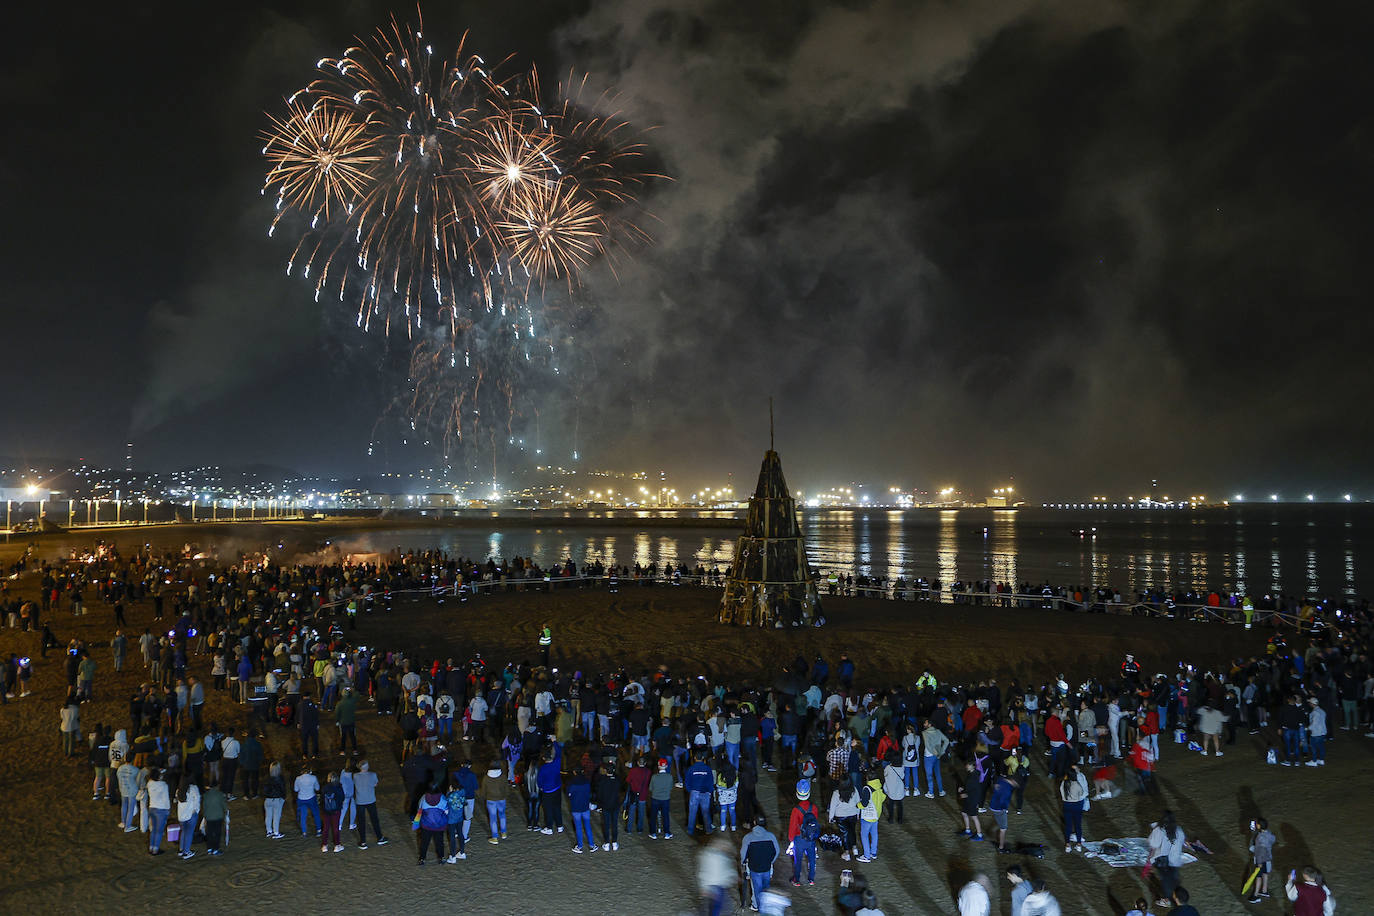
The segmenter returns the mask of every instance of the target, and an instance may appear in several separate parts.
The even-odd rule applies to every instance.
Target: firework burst
[[[294,235],[287,271],[310,278],[317,302],[325,295],[356,308],[356,324],[365,329],[379,323],[387,335],[403,324],[413,347],[411,375],[433,391],[411,392],[410,414],[444,415],[460,436],[467,409],[485,389],[516,390],[522,365],[530,364],[535,331],[546,279],[573,282],[578,272],[607,251],[608,239],[638,235],[629,213],[648,177],[638,171],[644,152],[622,119],[591,114],[606,97],[589,107],[564,92],[548,111],[541,105],[539,83],[533,70],[514,79],[499,79],[483,58],[459,45],[452,55],[437,53],[424,32],[393,21],[336,58],[319,60],[315,79],[287,100],[284,113],[270,116],[263,152],[270,165],[262,193],[275,195],[277,211],[268,232]],[[453,410],[441,410],[439,402],[455,401]]]

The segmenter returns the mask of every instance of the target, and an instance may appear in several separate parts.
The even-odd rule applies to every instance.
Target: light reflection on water
[[[1245,512],[1111,512],[956,510],[893,511],[884,509],[809,511],[802,520],[813,567],[886,578],[938,578],[944,583],[981,580],[1117,587],[1129,592],[1148,587],[1282,590],[1288,593],[1374,595],[1374,582],[1360,578],[1374,552],[1374,506],[1246,507]],[[739,528],[670,528],[644,520],[644,527],[524,527],[401,529],[364,532],[335,541],[358,551],[441,547],[450,553],[471,557],[528,557],[545,566],[565,561],[653,565],[678,562],[725,567],[731,562]],[[1261,525],[1266,537],[1254,538],[1254,525]]]

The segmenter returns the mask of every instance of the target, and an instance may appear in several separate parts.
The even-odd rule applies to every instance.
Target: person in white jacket
[[[148,811],[149,853],[157,856],[162,853],[161,845],[171,809],[171,799],[170,786],[163,780],[161,771],[152,769],[144,788]]]
[[[1026,898],[1022,906],[1021,916],[1061,916],[1061,908],[1057,900],[1048,890],[1043,880],[1035,880],[1033,884],[1033,890]]]
[[[189,778],[184,777],[177,795],[177,819],[180,825],[180,850],[179,857],[185,860],[193,858],[195,854],[191,847],[196,824],[200,810],[200,790]]]
[[[959,916],[990,916],[991,910],[990,900],[991,890],[990,880],[984,875],[980,874],[961,888],[957,900]]]

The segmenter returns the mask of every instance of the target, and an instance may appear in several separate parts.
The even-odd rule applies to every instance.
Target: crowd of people
[[[702,854],[701,886],[706,912],[719,913],[737,885],[760,912],[786,905],[776,886],[813,886],[818,856],[835,856],[847,875],[838,897],[845,912],[877,913],[876,893],[851,863],[870,863],[904,840],[891,824],[950,816],[934,799],[954,795],[964,842],[992,842],[1000,852],[1043,854],[1036,844],[1016,843],[1012,826],[1039,774],[1063,820],[1064,855],[1082,854],[1094,803],[1114,797],[1125,773],[1138,793],[1150,793],[1170,743],[1222,757],[1243,730],[1265,738],[1275,762],[1322,767],[1333,731],[1369,730],[1374,679],[1368,656],[1371,618],[1367,607],[1308,629],[1300,650],[1275,631],[1266,653],[1211,671],[1191,667],[1150,675],[1129,655],[1117,669],[1032,684],[986,678],[968,684],[943,684],[930,669],[914,670],[898,684],[873,683],[853,658],[798,657],[776,681],[713,682],[690,671],[583,671],[558,652],[551,626],[530,637],[541,662],[411,657],[401,647],[363,644],[356,636],[358,615],[385,614],[391,591],[493,575],[495,566],[450,559],[437,551],[400,555],[373,565],[281,564],[260,558],[225,567],[191,557],[105,550],[88,562],[29,568],[42,594],[23,621],[34,628],[57,606],[82,614],[88,589],[111,616],[115,668],[124,666],[128,607],[150,605],[152,622],[135,641],[148,678],[128,700],[128,729],[102,722],[86,733],[80,712],[98,693],[95,650],[74,640],[66,647],[67,698],[59,713],[64,752],[87,758],[94,769],[92,799],[118,804],[120,829],[145,832],[152,856],[173,841],[181,858],[223,855],[232,819],[283,840],[282,813],[290,806],[299,832],[327,853],[345,852],[344,831],[356,831],[356,849],[387,843],[377,811],[378,784],[398,780],[419,864],[466,860],[474,821],[493,846],[509,840],[508,807],[531,835],[564,838],[573,854],[620,853],[622,838],[669,842],[682,833],[715,835]],[[1189,907],[1178,869],[1190,841],[1168,811],[1161,811],[1149,834],[1158,906]],[[1007,874],[1018,916],[1058,913],[1052,890],[1016,869]],[[357,721],[364,713],[393,720],[401,757],[374,746],[375,769],[358,748]],[[774,824],[757,796],[765,772],[796,800],[783,822]],[[242,706],[242,720],[227,728],[205,717],[207,688]],[[1303,862],[1303,880],[1288,882],[1288,896],[1301,902],[1329,892],[1315,868]],[[978,878],[959,893],[960,914],[987,913],[990,883]],[[1273,848],[1257,825],[1253,847],[1263,874],[1254,900],[1267,896]],[[5,692],[32,676],[32,660],[13,657],[5,664]]]

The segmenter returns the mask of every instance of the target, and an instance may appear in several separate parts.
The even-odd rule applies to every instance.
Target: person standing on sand
[[[538,642],[542,667],[546,669],[550,668],[551,650],[553,640],[552,629],[546,621],[542,626],[538,638]]]
[[[77,743],[81,728],[79,702],[74,692],[70,692],[60,710],[60,730],[62,738],[63,753],[68,758],[76,756]]]
[[[657,766],[657,771],[649,780],[650,811],[649,816],[649,839],[663,838],[669,840],[673,838],[670,820],[670,803],[674,785],[669,769],[669,764],[667,758],[659,758]]]
[[[309,816],[313,816],[315,835],[321,835],[323,827],[321,813],[317,796],[320,788],[320,784],[311,767],[307,764],[294,783],[296,798],[297,821],[303,838],[308,835],[307,826]]]
[[[285,836],[280,831],[280,817],[285,804],[287,790],[282,773],[282,768],[280,762],[273,762],[269,769],[269,774],[263,786],[264,809],[266,837],[270,839],[281,839]]]
[[[355,803],[358,809],[357,817],[359,849],[368,849],[366,829],[369,816],[379,845],[386,845],[388,841],[381,831],[376,808],[376,790],[379,780],[378,776],[370,770],[369,762],[363,759],[358,766],[358,771],[353,777],[355,798]]]
[[[148,806],[149,853],[153,855],[162,855],[161,845],[171,810],[171,793],[169,787],[162,777],[162,771],[155,768],[150,773],[145,789]]]
[[[499,758],[494,758],[482,780],[479,791],[479,797],[484,801],[488,819],[490,835],[489,842],[494,845],[499,843],[499,839],[507,837],[506,807],[507,785]]]
[[[926,778],[926,799],[934,798],[937,790],[941,797],[945,796],[941,771],[941,759],[949,746],[949,741],[943,732],[933,726],[930,720],[925,719],[921,737],[923,766]]]

